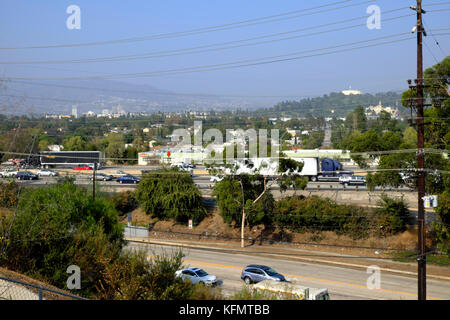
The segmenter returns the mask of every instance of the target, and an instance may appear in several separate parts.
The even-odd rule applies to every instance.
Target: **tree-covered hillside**
[[[314,116],[332,116],[343,117],[349,112],[353,110],[358,106],[361,105],[365,107],[372,105],[376,105],[380,102],[385,106],[393,106],[400,105],[401,95],[394,92],[378,93],[374,95],[370,94],[350,95],[346,95],[334,92],[320,97],[303,99],[299,101],[283,101],[275,105],[273,108],[265,109],[265,112],[270,114],[277,115],[282,114],[296,116],[304,116],[308,114]],[[333,109],[335,113],[331,113]]]

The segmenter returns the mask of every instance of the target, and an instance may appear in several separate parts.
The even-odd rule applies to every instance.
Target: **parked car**
[[[96,173],[95,178],[96,176],[96,180],[109,181],[113,180],[115,178],[111,175],[107,175],[103,173]],[[93,180],[93,175],[91,175],[89,176],[90,180]]]
[[[253,283],[257,283],[264,280],[286,281],[285,277],[277,272],[273,269],[267,266],[261,265],[248,265],[242,270],[241,275],[241,279],[245,281],[248,284]]]
[[[120,183],[132,183],[137,184],[140,180],[140,179],[134,176],[127,174],[127,175],[117,178],[116,181]]]
[[[52,170],[46,169],[42,169],[37,172],[37,174],[39,177],[44,176],[57,176],[59,175],[58,172],[56,172]]]
[[[93,168],[87,165],[80,165],[78,166],[73,168],[73,170],[93,170]]]
[[[0,171],[0,177],[6,177],[4,178],[11,177],[16,177],[16,176],[19,171],[12,169],[7,169]]]
[[[202,269],[194,267],[189,267],[191,268],[188,268],[176,271],[176,277],[181,277],[181,279],[185,280],[189,280],[190,282],[194,284],[199,283],[206,285],[212,286],[216,285],[218,281],[216,276],[209,274],[205,271]]]
[[[38,175],[35,174],[31,172],[27,171],[19,171],[16,176],[17,179],[20,180],[35,180],[39,179]]]
[[[343,175],[339,177],[339,183],[345,185],[345,186],[354,185],[364,185],[366,184],[366,180],[364,176],[350,175]]]

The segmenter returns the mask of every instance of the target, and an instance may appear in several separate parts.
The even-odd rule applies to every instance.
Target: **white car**
[[[198,283],[206,285],[212,286],[216,285],[218,281],[216,276],[208,274],[207,272],[202,269],[194,267],[189,267],[191,268],[188,268],[176,271],[176,277],[179,277],[185,281],[188,280],[192,283],[194,284]]]
[[[37,175],[41,177],[42,176],[58,176],[58,173],[54,171],[46,169],[42,169],[37,172]]]
[[[16,177],[16,176],[19,171],[15,170],[5,169],[7,170],[0,171],[0,177]]]

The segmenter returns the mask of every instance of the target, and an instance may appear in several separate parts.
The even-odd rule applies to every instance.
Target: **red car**
[[[73,168],[73,170],[93,170],[93,168],[89,166],[85,165],[80,165],[78,166]]]

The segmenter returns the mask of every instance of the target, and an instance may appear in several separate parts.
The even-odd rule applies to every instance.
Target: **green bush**
[[[438,216],[438,220],[433,224],[436,237],[437,246],[442,252],[446,254],[450,254],[450,191],[445,191],[444,193],[440,194],[438,198],[439,204],[436,210]]]
[[[91,261],[103,256],[99,254],[105,250],[110,253],[119,251],[123,244],[123,231],[118,222],[118,213],[107,199],[101,198],[93,199],[85,194],[84,189],[69,183],[59,185],[53,185],[45,188],[25,189],[22,195],[7,244],[5,255],[0,263],[5,266],[14,270],[37,276],[48,280],[53,284],[59,287],[64,288],[68,276],[65,272],[69,265],[76,264],[84,268],[83,273],[92,268],[89,263],[82,263],[83,259]],[[92,281],[91,285],[85,287],[86,293],[93,292],[96,282]],[[8,224],[13,218],[12,214],[6,218]],[[80,256],[79,252],[84,252]]]
[[[267,224],[272,224],[271,216],[273,211],[274,203],[273,195],[268,191],[262,195],[256,203],[252,203],[264,192],[264,177],[257,175],[250,175],[242,174],[235,176],[228,176],[216,184],[212,193],[216,198],[220,213],[224,221],[229,224],[235,222],[237,226],[241,225],[243,200],[244,198],[247,220],[250,225],[254,225],[262,223]]]
[[[347,205],[340,205],[329,199],[312,196],[307,198],[294,196],[285,198],[275,203],[273,218],[275,225],[282,229],[288,229],[297,232],[303,232],[307,230],[314,231],[333,231],[339,234],[346,234],[354,238],[363,238],[369,236],[370,218],[370,213],[361,208]]]
[[[116,210],[122,214],[126,214],[134,210],[138,207],[139,204],[136,198],[135,192],[131,191],[127,191],[115,195],[111,197],[111,200]]]
[[[191,218],[194,223],[198,223],[206,217],[207,212],[202,202],[202,197],[199,190],[194,184],[193,180],[189,173],[179,171],[176,169],[164,169],[145,174],[141,180],[136,190],[136,196],[143,209],[146,213],[162,220],[173,219],[179,222],[186,222]]]
[[[5,183],[0,181],[0,207],[7,208],[11,208],[16,207],[19,197],[19,184],[16,182],[12,180],[9,181]]]
[[[382,194],[378,203],[379,207],[375,209],[376,221],[380,231],[377,232],[381,235],[386,234],[395,234],[406,230],[409,217],[409,211],[407,206],[403,199],[395,199],[391,198],[384,194]]]

